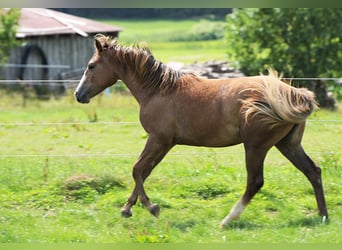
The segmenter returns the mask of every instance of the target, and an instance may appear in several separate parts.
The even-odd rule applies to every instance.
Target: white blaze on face
[[[86,81],[85,73],[84,73],[74,93],[75,96],[78,102],[83,103],[89,103],[90,100],[88,91],[90,89],[85,86],[84,85]]]
[[[79,91],[82,87],[84,83],[85,79],[85,71],[84,74],[83,74],[81,79],[75,91],[75,95],[78,91],[79,93]]]

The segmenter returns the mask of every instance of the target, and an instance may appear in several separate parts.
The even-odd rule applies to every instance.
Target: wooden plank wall
[[[83,37],[73,34],[71,35],[60,35],[48,36],[32,37],[25,39],[23,45],[27,44],[35,44],[41,48],[46,56],[48,61],[48,65],[68,66],[70,68],[63,68],[57,67],[53,68],[49,68],[49,74],[48,79],[58,79],[61,73],[85,68],[87,63],[94,51],[93,38],[92,36],[87,37]],[[8,62],[10,64],[20,64],[24,49],[22,46],[13,50]],[[8,67],[4,69],[5,79],[17,79],[19,70],[20,68]],[[29,57],[27,63],[34,64],[41,64],[39,56],[33,53]],[[25,79],[34,78],[32,79],[37,79],[36,73],[30,73],[30,68],[25,68]]]

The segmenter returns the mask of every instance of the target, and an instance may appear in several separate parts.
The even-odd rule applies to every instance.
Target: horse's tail
[[[318,107],[315,98],[314,93],[304,88],[295,88],[283,82],[279,79],[276,71],[270,70],[268,76],[261,75],[261,81],[256,81],[253,87],[241,91],[244,97],[242,100],[242,111],[244,114],[246,123],[252,116],[258,116],[267,123],[292,123],[297,124],[302,122]]]

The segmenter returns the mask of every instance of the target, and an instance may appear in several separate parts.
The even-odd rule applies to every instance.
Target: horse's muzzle
[[[89,99],[88,95],[82,95],[79,91],[75,91],[74,94],[76,98],[76,100],[80,103],[89,103],[90,101],[90,97]]]

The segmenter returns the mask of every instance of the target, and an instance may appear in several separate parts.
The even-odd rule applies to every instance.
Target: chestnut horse
[[[328,216],[322,184],[321,171],[303,150],[301,143],[306,119],[316,107],[313,93],[303,88],[295,88],[281,81],[275,71],[270,70],[269,75],[224,79],[207,79],[191,74],[186,74],[170,68],[154,58],[148,48],[130,47],[119,45],[117,41],[102,35],[96,35],[95,40],[96,51],[90,60],[81,80],[75,91],[75,97],[79,103],[89,103],[90,99],[118,81],[122,80],[140,105],[140,121],[143,127],[149,135],[144,149],[133,167],[134,189],[121,211],[122,215],[126,217],[132,216],[132,207],[139,197],[141,202],[153,215],[158,216],[160,211],[159,206],[151,202],[144,189],[144,182],[151,172],[175,144],[198,146],[215,147],[224,147],[243,143],[245,151],[245,158],[247,173],[247,186],[244,193],[221,223],[221,227],[225,226],[231,221],[238,218],[246,206],[263,185],[264,181],[263,172],[263,165],[266,154],[272,146],[276,146],[285,157],[308,178],[313,187],[320,215],[325,220]]]

